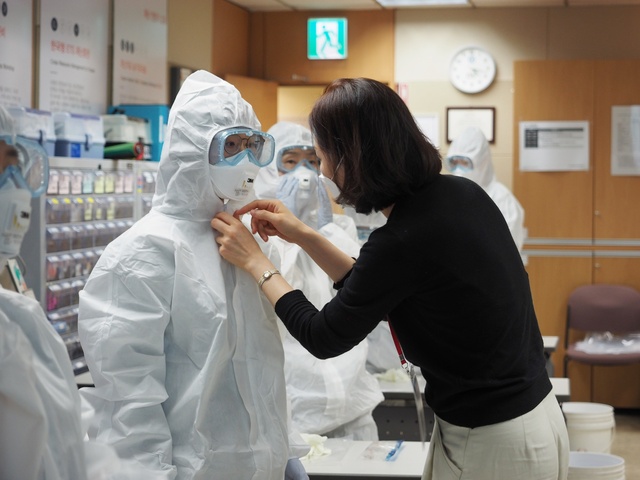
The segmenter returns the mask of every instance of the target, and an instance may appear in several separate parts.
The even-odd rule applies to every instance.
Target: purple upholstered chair
[[[590,353],[576,349],[576,342],[569,343],[570,330],[577,330],[583,332],[610,332],[614,334],[626,334],[640,332],[640,292],[630,286],[605,284],[579,286],[569,295],[565,336],[564,376],[568,375],[568,364],[570,360],[594,366],[610,366],[640,363],[640,352],[636,350],[625,353]]]

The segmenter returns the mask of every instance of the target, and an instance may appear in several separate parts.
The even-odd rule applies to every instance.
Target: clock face
[[[496,72],[496,65],[494,59],[486,50],[476,47],[466,47],[456,53],[453,58],[450,65],[450,80],[453,86],[464,93],[477,93],[482,91],[489,87],[495,78]]]

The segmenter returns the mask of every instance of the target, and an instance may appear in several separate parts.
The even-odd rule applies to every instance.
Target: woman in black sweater
[[[324,175],[334,180],[341,192],[336,202],[353,206],[359,214],[382,210],[389,221],[372,233],[355,261],[295,218],[279,201],[258,200],[237,211],[235,217],[251,212],[253,230],[265,240],[272,234],[300,245],[336,283],[339,294],[320,311],[280,276],[239,220],[224,212],[212,219],[222,257],[252,274],[290,332],[313,354],[322,359],[342,354],[363,340],[387,314],[408,359],[420,368],[427,381],[425,398],[437,417],[423,479],[565,479],[568,474],[569,445],[565,424],[546,372],[543,345],[533,305],[527,274],[501,211],[481,187],[463,178],[440,174],[441,164],[439,153],[420,131],[407,107],[391,88],[370,79],[340,79],[329,85],[313,109],[309,119]]]

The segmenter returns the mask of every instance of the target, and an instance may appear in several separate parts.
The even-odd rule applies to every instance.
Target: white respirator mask
[[[234,164],[221,163],[210,166],[213,185],[216,194],[220,199],[240,202],[247,200],[253,196],[254,182],[260,167],[251,160],[252,153],[248,150],[244,150],[227,160],[233,160]]]
[[[30,224],[31,212],[31,192],[25,189],[15,188],[10,184],[6,184],[4,188],[0,188],[0,262],[19,255],[22,242]]]

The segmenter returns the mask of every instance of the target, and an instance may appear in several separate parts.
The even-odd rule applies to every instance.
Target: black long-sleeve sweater
[[[527,274],[504,218],[498,208],[482,188],[467,179],[440,174],[415,195],[404,198],[396,203],[386,225],[372,232],[353,268],[340,284],[337,296],[319,312],[298,290],[286,294],[276,303],[276,311],[291,333],[312,353],[320,358],[336,356],[348,350],[364,339],[387,313],[407,358],[420,368],[427,381],[426,401],[439,417],[453,424],[470,428],[502,422],[519,416],[533,409],[552,389],[545,367],[542,339],[534,310]]]

